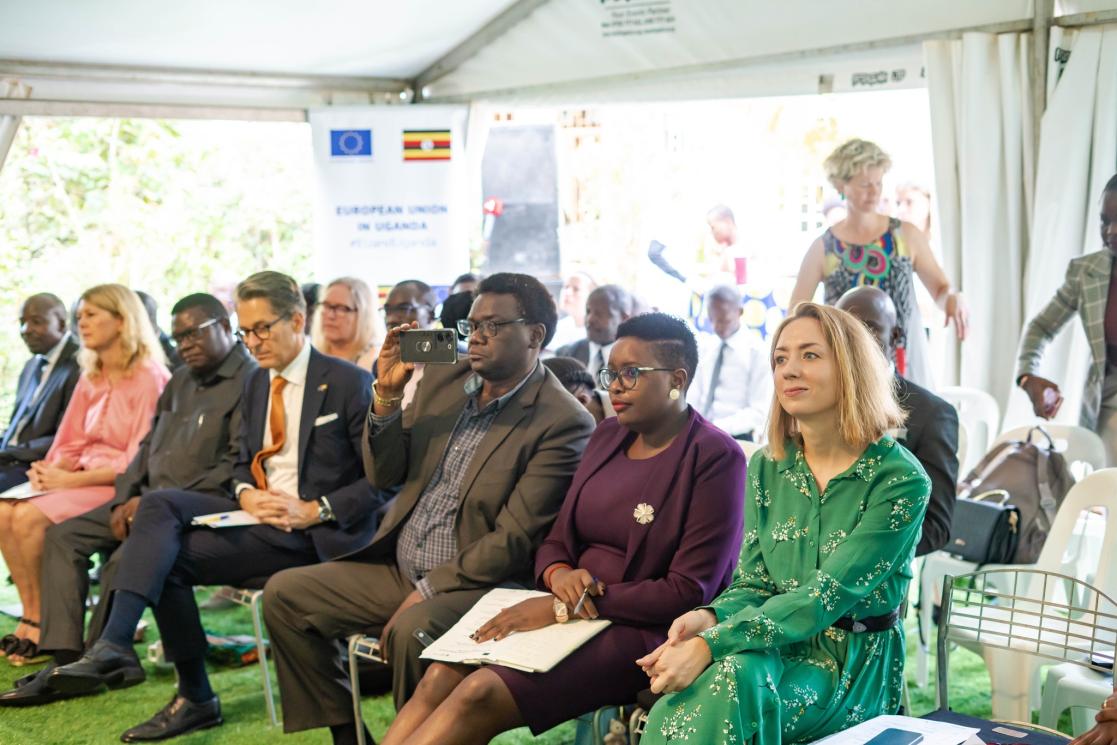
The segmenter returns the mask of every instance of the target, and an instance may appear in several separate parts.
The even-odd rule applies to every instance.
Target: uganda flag
[[[403,130],[403,161],[414,161],[451,160],[451,132],[447,130]]]

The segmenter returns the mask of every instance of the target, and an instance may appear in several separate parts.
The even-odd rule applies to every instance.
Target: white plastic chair
[[[1107,675],[1070,663],[1063,663],[1052,667],[1047,671],[1043,689],[1039,725],[1055,729],[1060,714],[1067,709],[1071,709],[1072,736],[1078,737],[1094,726],[1094,716],[1114,690],[1113,674]]]
[[[1025,570],[1059,576],[1064,564],[1064,556],[1082,511],[1103,507],[1111,518],[1117,505],[1117,468],[1096,471],[1074,485],[1068,493],[1058,511],[1036,565],[987,567],[982,573],[989,577],[989,588],[996,588],[997,575]],[[986,648],[979,646],[985,659],[991,680],[993,718],[1030,721],[1030,710],[1040,702],[1040,663],[1036,658],[1022,656],[1011,651]],[[1106,523],[1094,585],[1107,598],[1117,597],[1117,520],[1109,519]],[[1065,602],[1070,605],[1085,602],[1072,594]],[[932,596],[924,595],[924,604],[929,606]],[[1073,578],[1075,583],[1081,584],[1081,579]],[[1003,586],[999,592],[1009,592]]]
[[[255,587],[245,588],[222,587],[215,594],[250,609],[252,618],[260,673],[268,718],[272,726],[279,726],[267,658],[267,640],[264,635],[265,628],[262,615],[262,602],[263,590]],[[250,584],[263,585],[266,578]]]
[[[940,397],[952,404],[957,411],[960,424],[965,427],[967,438],[966,456],[964,460],[959,456],[960,475],[966,475],[987,451],[991,448],[996,434],[1000,430],[1001,412],[996,400],[987,392],[974,388],[949,386],[941,388],[937,392]]]
[[[1064,456],[1074,476],[1079,480],[1093,472],[1106,467],[1106,450],[1103,442],[1097,434],[1090,430],[1078,426],[1044,423],[1039,423],[1052,439],[1058,452]],[[977,570],[977,564],[956,558],[943,550],[926,555],[921,568],[920,583],[922,603],[919,614],[920,628],[930,630],[934,598],[939,594],[943,576],[964,574]],[[927,685],[930,653],[926,643],[922,643],[917,653],[916,680],[921,689]],[[1003,442],[1026,440],[1035,424],[1008,430],[997,437],[988,450]],[[1049,567],[1049,571],[1080,574],[1072,563],[1064,562],[1058,567]],[[1093,577],[1083,576],[1078,578],[1090,581]],[[995,568],[994,564],[984,568]]]

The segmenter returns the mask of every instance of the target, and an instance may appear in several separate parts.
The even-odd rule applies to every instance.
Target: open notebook
[[[487,593],[450,629],[421,653],[421,658],[447,662],[476,665],[497,664],[526,672],[547,672],[611,623],[606,620],[587,620],[575,619],[563,624],[553,624],[537,630],[514,633],[504,639],[477,644],[469,636],[505,608],[534,597],[550,597],[549,593],[535,591],[497,588]]]
[[[0,499],[10,499],[17,500],[26,499],[44,494],[47,492],[33,489],[29,481],[24,483],[14,486],[5,491],[0,494]]]

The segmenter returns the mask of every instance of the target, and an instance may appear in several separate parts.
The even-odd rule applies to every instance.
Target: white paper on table
[[[978,728],[970,728],[950,723],[896,715],[884,715],[869,720],[860,724],[817,741],[814,745],[862,745],[885,730],[891,728],[922,734],[924,738],[919,745],[958,745],[979,732]]]
[[[41,495],[48,492],[33,489],[29,481],[10,488],[0,494],[0,499],[4,499],[21,500]]]
[[[195,517],[190,524],[197,526],[203,526],[213,528],[223,528],[256,525],[261,523],[258,519],[250,513],[244,510],[215,513]]]

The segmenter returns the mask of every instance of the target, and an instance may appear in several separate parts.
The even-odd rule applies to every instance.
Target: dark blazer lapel
[[[307,462],[306,454],[315,422],[328,393],[328,367],[321,354],[312,348],[309,359],[302,403],[298,445],[298,459],[300,480]]]
[[[496,416],[489,429],[480,442],[464,476],[459,493],[459,500],[462,500],[469,491],[481,470],[494,453],[527,414],[535,399],[546,377],[545,370],[538,362],[536,368],[517,395],[512,398]]]
[[[641,504],[646,505],[652,509],[653,521],[646,524],[640,524],[636,519],[634,513],[628,518],[630,522],[625,557],[625,568],[626,574],[636,554],[646,539],[656,519],[662,519],[662,506],[668,497],[674,490],[683,460],[682,455],[688,450],[693,439],[699,428],[699,421],[696,411],[691,407],[688,425],[676,438],[669,448],[652,468],[643,495],[631,498],[633,512]]]
[[[250,453],[254,457],[256,453],[263,449],[268,410],[270,387],[270,371],[260,367],[254,374],[252,381],[252,389],[249,393],[252,400],[252,411],[255,415],[250,423],[249,441]]]

